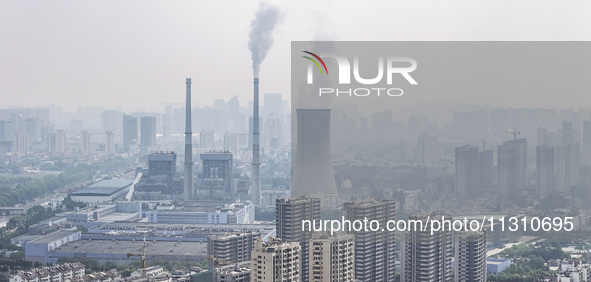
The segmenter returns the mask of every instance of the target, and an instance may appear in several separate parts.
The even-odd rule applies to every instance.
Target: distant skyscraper
[[[438,158],[438,142],[437,137],[428,134],[424,132],[417,137],[417,162],[423,164],[427,164],[434,163]]]
[[[255,242],[255,246],[251,256],[251,281],[256,282],[272,282],[283,281],[298,282],[303,281],[300,276],[308,271],[302,271],[301,259],[303,255],[299,244],[295,242],[283,242],[282,240],[271,237],[266,243],[261,238]]]
[[[444,281],[452,281],[452,263],[453,251],[452,232],[446,231],[437,231],[431,232],[431,227],[430,225],[433,220],[441,220],[441,216],[430,215],[430,220],[425,216],[411,216],[408,220],[421,221],[425,229],[413,229],[412,231],[403,233],[403,238],[401,244],[401,274],[400,281],[405,282]]]
[[[238,136],[235,132],[229,131],[224,134],[224,151],[227,151],[235,153],[238,151]]]
[[[0,120],[0,142],[7,141],[12,141],[13,137],[12,122],[10,121],[4,120]]]
[[[56,152],[57,142],[57,138],[56,133],[49,133],[46,138],[47,142],[47,151],[50,152]]]
[[[470,231],[459,231],[454,234],[455,241],[454,244],[454,282],[483,282],[487,281],[486,244],[486,235],[484,231],[478,231],[474,232]],[[430,281],[428,280],[417,280],[420,281]],[[440,282],[444,280],[436,280]]]
[[[399,147],[400,151],[400,159],[405,162],[408,161],[412,161],[412,147],[410,142],[403,140],[405,139],[400,139]]]
[[[88,130],[85,130],[81,131],[81,152],[84,153],[88,153],[90,150],[90,134]]]
[[[28,143],[28,139],[29,139],[26,132],[15,132],[13,135],[13,142],[12,140],[13,146],[13,151],[19,153],[24,153],[28,151],[29,144]]]
[[[412,139],[417,138],[420,133],[422,130],[422,119],[419,117],[415,115],[410,115],[408,121],[408,137]]]
[[[283,114],[282,107],[282,94],[280,93],[265,93],[263,98],[264,100],[264,116],[267,117],[271,115],[274,115],[278,117],[282,115]]]
[[[478,162],[479,150],[477,146],[464,146],[455,148],[455,172],[456,194],[457,199],[466,199],[473,196],[478,188]]]
[[[248,148],[248,134],[246,133],[239,133],[238,135],[237,133],[237,138],[238,148],[242,149],[247,148]]]
[[[200,148],[213,148],[214,144],[214,131],[210,129],[204,129],[200,131],[199,139],[200,137]]]
[[[278,149],[281,144],[282,140],[281,121],[279,117],[275,114],[270,114],[265,120],[266,130],[265,135],[267,140],[266,144],[273,149]]]
[[[309,242],[312,237],[312,232],[304,231],[302,229],[302,220],[314,220],[319,221],[321,212],[320,199],[314,198],[307,198],[303,196],[298,198],[285,199],[281,198],[276,200],[276,230],[277,237],[287,242],[297,242],[301,245],[302,255],[302,269],[309,269]],[[308,281],[308,271],[302,271],[302,281]]]
[[[114,135],[113,131],[106,131],[105,134],[105,152],[109,153],[113,153],[115,152]]]
[[[64,130],[57,130],[55,131],[57,132],[48,134],[47,141],[47,149],[49,152],[56,153],[60,153],[64,152],[66,135]]]
[[[564,119],[561,131],[561,144],[570,144],[575,142],[574,134],[573,123],[565,120]]]
[[[582,159],[583,164],[587,165],[591,165],[591,121],[584,121],[583,124],[582,137],[582,141],[583,161]]]
[[[374,232],[357,231],[351,230],[351,234],[355,235],[355,276],[358,281],[368,281],[383,282],[394,281],[395,269],[395,240],[394,233],[382,230]],[[348,202],[344,204],[344,210],[346,219],[351,221],[368,219],[380,221],[380,226],[384,226],[390,220],[395,220],[396,203],[390,200],[370,199],[366,200]]]
[[[498,147],[497,155],[498,153],[497,161],[499,172],[499,197],[502,199],[509,199],[511,196],[519,194],[524,189],[527,165],[527,140],[522,138],[523,139],[518,139],[506,141]]]
[[[548,131],[548,130],[544,128],[538,127],[537,132],[537,145],[545,145],[554,146],[559,144],[558,140],[558,133],[555,131]]]
[[[141,138],[140,142],[141,146],[146,147],[151,147],[156,145],[156,117],[154,116],[145,116],[141,117]]]
[[[137,118],[129,115],[123,115],[123,151],[128,153],[132,144],[136,144],[138,140],[138,127]]]
[[[25,122],[26,133],[27,133],[29,141],[29,145],[39,141],[40,129],[40,123],[38,119],[34,118],[27,118]]]
[[[57,141],[56,142],[56,152],[61,153],[65,151],[66,145],[66,134],[64,130],[56,130]]]
[[[553,193],[555,190],[555,147],[553,146],[542,145],[536,147],[536,160],[537,188],[538,198],[543,199],[547,195]]]
[[[493,166],[494,168],[493,159],[493,150],[484,150],[479,152],[478,157],[478,191],[481,192],[488,191],[486,192],[491,192],[492,187],[493,173]]]
[[[309,274],[309,281],[314,282],[331,282],[336,281],[351,282],[355,281],[354,260],[355,262],[354,251],[354,235],[339,234],[332,236],[322,233],[315,233],[310,241],[310,246],[309,259],[310,263],[308,272]]]
[[[560,145],[556,147],[556,191],[567,194],[570,193],[570,188],[578,183],[577,179],[579,166],[579,151],[580,151],[578,142],[572,144]]]
[[[117,110],[106,110],[102,112],[101,117],[101,122],[104,130],[107,131],[112,131],[116,132],[121,133],[123,127],[122,126],[123,113],[121,111]]]

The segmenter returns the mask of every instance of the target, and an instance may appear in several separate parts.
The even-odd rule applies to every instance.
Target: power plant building
[[[202,172],[199,176],[200,184],[197,189],[196,198],[199,200],[212,200],[227,201],[234,200],[237,193],[234,188],[233,181],[234,177],[233,172],[233,155],[229,152],[207,152],[200,154],[200,156],[202,163]]]
[[[142,176],[138,183],[134,186],[133,200],[146,200],[150,201],[161,200],[178,200],[182,199],[183,191],[182,181],[180,175],[177,171],[177,155],[173,152],[160,152],[156,153],[148,154],[148,170],[142,170]]]

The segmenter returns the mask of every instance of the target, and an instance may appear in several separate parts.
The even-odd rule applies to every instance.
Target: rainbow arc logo
[[[328,71],[326,66],[323,60],[317,55],[311,52],[307,51],[301,51],[314,57],[316,59],[311,58],[308,56],[302,56],[302,57],[307,59],[314,63],[322,73],[324,73],[323,70],[320,65],[321,64],[322,64],[327,75],[328,75]],[[320,64],[319,63],[320,61]]]

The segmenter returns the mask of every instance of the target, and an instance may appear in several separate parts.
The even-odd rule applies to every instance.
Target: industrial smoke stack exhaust
[[[261,193],[260,174],[259,137],[260,132],[259,131],[259,78],[255,77],[253,81],[254,87],[254,94],[253,117],[253,153],[252,160],[253,190],[254,194],[253,199],[253,204],[258,205],[262,205]]]
[[[194,200],[193,189],[193,175],[192,170],[193,162],[192,157],[192,140],[191,117],[191,78],[186,78],[186,118],[185,141],[185,150],[184,173],[184,185],[183,196],[184,200]]]
[[[303,195],[323,198],[330,195],[334,196],[338,196],[331,157],[330,138],[330,121],[331,109],[297,109],[297,139],[292,187],[292,197],[298,197]]]

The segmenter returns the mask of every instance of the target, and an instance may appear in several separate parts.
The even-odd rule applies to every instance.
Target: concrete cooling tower
[[[292,197],[307,196],[321,199],[321,206],[328,208],[335,208],[338,204],[338,195],[331,158],[330,139],[330,109],[296,109],[297,119],[297,136],[294,166],[294,170],[292,180]]]

